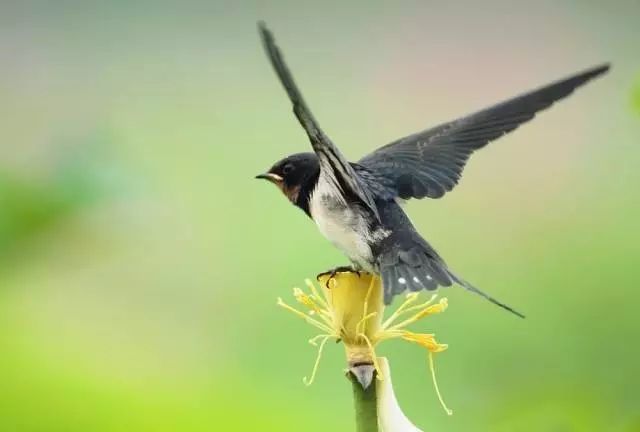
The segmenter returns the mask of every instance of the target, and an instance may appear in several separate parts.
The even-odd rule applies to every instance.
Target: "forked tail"
[[[394,296],[406,291],[435,290],[439,287],[447,287],[456,283],[471,292],[477,294],[496,305],[522,318],[524,315],[458,277],[449,270],[444,262],[432,248],[427,249],[419,246],[415,246],[407,250],[393,248],[379,256],[378,264],[383,283],[385,304],[390,304]]]

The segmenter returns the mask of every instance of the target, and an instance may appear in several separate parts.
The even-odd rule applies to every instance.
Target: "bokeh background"
[[[451,348],[436,359],[440,386],[455,415],[448,418],[437,403],[422,350],[394,342],[381,348],[391,361],[397,395],[409,418],[428,431],[640,431],[640,363],[638,306],[640,299],[640,5],[637,1],[487,2],[449,5],[444,2],[209,2],[2,1],[0,14],[0,432],[83,431],[353,430],[352,403],[341,346],[329,346],[315,384],[307,389],[301,379],[309,373],[316,351],[306,343],[313,331],[275,306],[275,299],[317,273],[346,261],[271,185],[252,179],[282,156],[310,148],[260,47],[254,23],[263,18],[272,27],[310,104],[327,132],[353,160],[392,139],[465,114],[601,62],[612,61],[613,71],[472,157],[459,188],[441,200],[408,203],[412,220],[459,274],[528,315],[523,321],[460,289],[448,289],[449,311],[417,326],[434,333]]]

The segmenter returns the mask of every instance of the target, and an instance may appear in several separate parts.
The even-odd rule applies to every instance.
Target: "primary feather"
[[[532,119],[536,113],[547,108],[557,101],[571,94],[573,90],[608,70],[610,65],[601,65],[488,108],[473,114],[397,140],[376,150],[360,160],[358,164],[366,168],[367,174],[360,174],[367,179],[379,183],[373,185],[379,194],[389,198],[397,196],[404,199],[415,198],[439,198],[456,186],[471,154],[496,139],[514,130],[522,124]]]

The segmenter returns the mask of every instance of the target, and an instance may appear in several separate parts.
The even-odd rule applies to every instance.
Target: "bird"
[[[474,113],[401,138],[379,148],[355,162],[349,162],[321,128],[307,105],[288,67],[272,33],[263,22],[258,22],[258,30],[266,53],[293,106],[293,112],[307,135],[313,151],[290,155],[273,164],[269,170],[255,178],[265,179],[276,185],[291,203],[300,209],[315,222],[320,232],[350,260],[351,265],[345,268],[351,271],[364,271],[379,275],[382,281],[384,303],[388,305],[395,296],[405,292],[432,291],[440,287],[458,285],[524,319],[523,314],[474,286],[454,273],[439,254],[417,231],[401,205],[408,199],[441,198],[458,184],[467,161],[474,152],[515,129],[555,102],[570,95],[574,89],[607,72],[611,66],[607,63],[593,67]]]

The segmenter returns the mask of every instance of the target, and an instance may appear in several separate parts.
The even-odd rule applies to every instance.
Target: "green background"
[[[314,225],[272,186],[252,179],[280,157],[310,148],[259,45],[254,22],[264,18],[274,31],[307,98],[325,130],[352,160],[398,137],[456,117],[604,61],[612,61],[613,71],[472,157],[459,187],[442,199],[408,203],[407,209],[416,225],[459,274],[527,315],[523,321],[458,288],[447,289],[450,310],[415,327],[433,333],[451,348],[436,358],[440,387],[455,416],[448,418],[439,406],[430,381],[424,352],[418,347],[393,341],[380,349],[391,361],[397,396],[407,415],[424,430],[480,431],[640,431],[640,364],[638,303],[640,299],[640,5],[636,2],[489,2],[448,5],[444,2],[89,2],[1,2],[0,11],[0,432],[83,431],[353,430],[352,405],[341,346],[329,345],[314,386],[301,384],[314,359],[310,328],[276,307],[275,300],[308,277],[346,260],[319,235]]]

